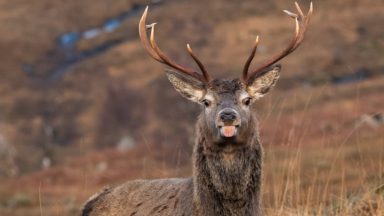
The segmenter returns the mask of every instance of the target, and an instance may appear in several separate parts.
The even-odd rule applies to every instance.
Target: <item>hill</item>
[[[292,20],[282,13],[282,9],[293,9],[293,1],[231,1],[227,0],[201,1],[164,1],[158,2],[117,0],[110,2],[99,0],[64,1],[54,0],[16,0],[12,1],[0,0],[0,20],[2,24],[0,38],[0,143],[0,212],[12,212],[20,208],[20,216],[27,209],[40,213],[38,195],[42,195],[44,211],[69,213],[78,207],[85,198],[106,184],[113,184],[139,177],[167,177],[177,175],[190,176],[189,162],[194,124],[199,108],[181,98],[168,83],[164,75],[162,66],[150,59],[141,46],[137,32],[138,19],[144,6],[150,4],[149,22],[157,22],[157,38],[162,49],[179,62],[193,66],[186,52],[185,43],[189,43],[215,77],[237,77],[240,72],[256,35],[260,35],[261,44],[255,65],[281,50],[291,37],[294,26]],[[267,179],[284,179],[290,176],[282,170],[301,170],[299,177],[304,185],[300,194],[305,194],[312,184],[328,182],[329,188],[315,187],[319,191],[326,191],[330,194],[352,194],[373,188],[383,182],[383,152],[377,149],[384,149],[383,126],[359,123],[363,116],[383,112],[384,34],[381,21],[384,17],[384,4],[375,0],[360,1],[354,0],[334,1],[315,1],[315,13],[304,43],[296,52],[284,60],[282,76],[273,92],[256,105],[267,155]],[[279,209],[281,202],[293,208],[303,204],[303,197],[283,202],[284,196],[266,185],[266,199],[271,209]],[[328,203],[333,200],[329,194],[322,197],[314,196],[310,203]],[[104,31],[93,37],[88,34],[104,28]],[[299,1],[304,8],[308,8],[308,1]],[[281,160],[276,167],[272,159],[277,157]],[[63,44],[65,36],[74,41]],[[307,177],[317,172],[317,180]],[[104,27],[111,27],[113,31],[108,32]],[[85,184],[88,189],[80,190]],[[119,25],[113,28],[117,19]],[[299,186],[289,185],[291,189]]]

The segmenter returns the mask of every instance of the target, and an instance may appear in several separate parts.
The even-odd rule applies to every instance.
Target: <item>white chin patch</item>
[[[235,126],[224,126],[220,128],[220,132],[222,136],[230,138],[228,137],[232,137],[236,135],[236,132],[237,130]]]

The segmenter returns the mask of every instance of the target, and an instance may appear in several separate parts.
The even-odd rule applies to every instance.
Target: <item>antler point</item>
[[[147,5],[143,13],[142,18],[146,17],[148,12],[149,6]]]
[[[297,17],[295,20],[296,26],[295,30],[296,34],[296,36],[298,36],[300,28],[299,30],[299,22]]]
[[[294,13],[287,10],[283,10],[284,14],[285,13],[292,18],[297,18],[298,16],[298,15]]]
[[[313,3],[311,0],[310,4],[310,8],[308,14],[309,15],[311,15],[313,12]]]
[[[146,25],[146,27],[147,29],[154,28],[154,27],[157,23],[156,22],[151,24]]]
[[[192,49],[189,43],[187,43],[187,50],[190,52],[192,52]]]

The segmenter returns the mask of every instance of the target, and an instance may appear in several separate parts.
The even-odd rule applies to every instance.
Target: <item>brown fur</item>
[[[257,130],[257,122],[253,113],[248,109],[241,114],[242,122],[241,131],[236,139],[223,140],[215,138],[216,128],[213,123],[212,115],[218,112],[220,106],[218,105],[209,111],[204,111],[200,114],[196,126],[196,139],[193,154],[193,175],[192,179],[139,180],[128,182],[118,187],[106,190],[88,201],[83,209],[83,216],[151,216],[155,215],[172,216],[192,215],[207,216],[261,216],[260,199],[260,194],[263,152],[259,140]],[[244,88],[240,80],[214,80],[208,91],[214,92],[218,104],[228,104],[241,111],[237,104],[238,96]]]
[[[103,192],[99,195],[87,202],[83,211],[83,216],[93,215],[104,216],[140,216],[149,215],[153,216],[174,215],[193,215],[194,209],[192,198],[193,188],[191,179],[160,179],[158,180],[137,180],[129,182],[112,189],[107,193]]]
[[[228,152],[224,152],[217,149],[208,147],[205,136],[199,136],[194,147],[194,154],[193,158],[194,166],[194,196],[196,203],[198,215],[242,216],[261,215],[260,202],[260,190],[262,166],[262,157],[263,153],[261,145],[259,143],[256,130],[249,139],[247,144],[239,147],[232,147]],[[204,128],[199,128],[200,124],[198,124],[198,131],[204,130]]]

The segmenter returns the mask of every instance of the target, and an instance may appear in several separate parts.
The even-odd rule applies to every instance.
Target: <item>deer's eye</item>
[[[204,99],[203,101],[202,99],[202,103],[205,107],[209,107],[211,105],[211,101],[210,101],[206,99]]]
[[[244,105],[249,106],[251,101],[251,99],[252,98],[248,97],[244,99],[243,98],[242,102]]]

